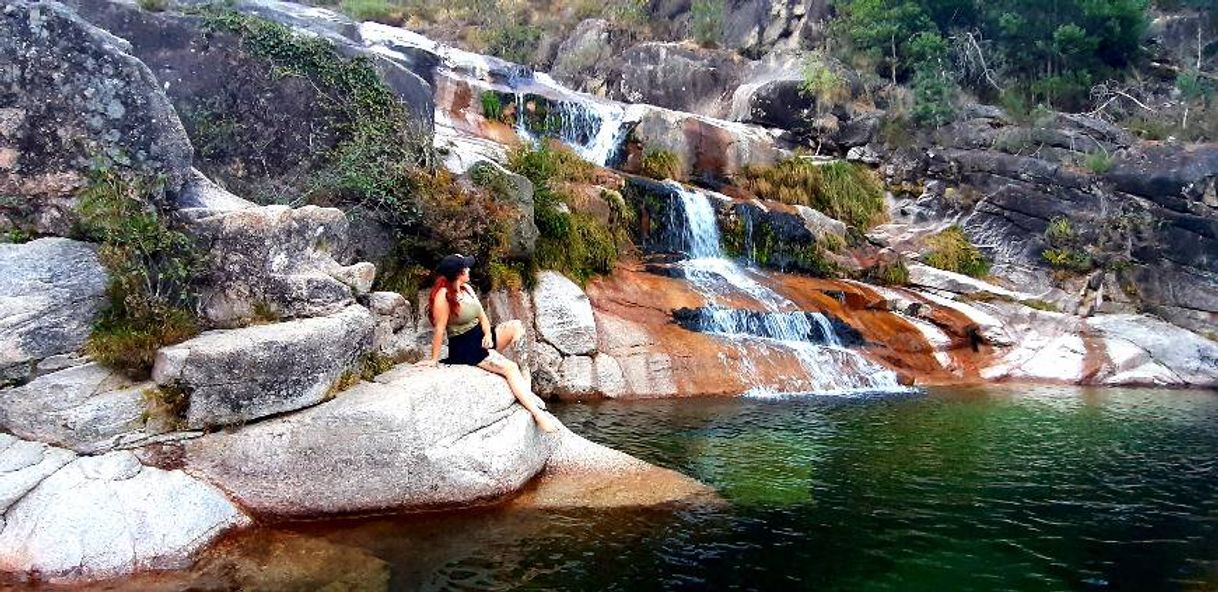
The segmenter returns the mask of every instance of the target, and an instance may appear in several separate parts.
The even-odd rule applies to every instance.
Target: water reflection
[[[728,506],[566,511],[487,509],[458,513],[307,524],[238,535],[211,551],[192,572],[126,581],[107,589],[204,590],[268,589],[279,590],[721,590],[1197,590],[1218,588],[1218,394],[1118,389],[988,388],[931,391],[928,395],[878,399],[830,398],[772,401],[714,399],[568,405],[557,411],[568,425],[591,438],[708,482],[729,502]]]

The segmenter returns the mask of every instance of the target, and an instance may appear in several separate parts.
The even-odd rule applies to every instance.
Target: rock
[[[830,234],[835,235],[843,239],[846,237],[847,225],[820,212],[820,211],[801,205],[795,205],[795,209],[804,222],[805,227],[814,236],[818,238]]]
[[[470,175],[476,177],[480,170],[489,167],[490,174],[504,179],[503,185],[507,190],[507,195],[495,195],[496,200],[512,213],[507,222],[511,228],[507,255],[516,258],[530,258],[534,253],[539,231],[534,220],[534,186],[528,178],[514,173],[492,161],[480,160],[471,167]]]
[[[615,59],[625,51],[630,35],[603,19],[585,19],[579,23],[575,29],[559,46],[555,60],[549,72],[555,78],[571,88],[598,95],[605,95],[607,91],[607,80],[614,66]]]
[[[28,441],[6,434],[0,434],[0,513],[6,512],[12,505],[46,478],[74,459],[76,455],[70,451],[41,443]],[[4,528],[0,522],[0,529]]]
[[[532,294],[537,332],[542,339],[565,355],[587,355],[596,351],[597,333],[591,305],[586,294],[576,285],[556,271],[545,271],[538,274],[537,285]]]
[[[170,194],[178,190],[189,175],[193,150],[177,115],[149,69],[131,54],[129,44],[91,25],[55,1],[5,0],[0,9],[0,88],[8,89],[0,100],[0,152],[8,155],[0,160],[0,195],[11,196],[0,209],[0,228],[18,228],[44,234],[68,235],[75,220],[76,192],[87,184],[88,173],[96,158],[148,177],[162,177]]]
[[[107,276],[93,245],[63,238],[43,238],[24,244],[0,244],[0,382],[27,379],[33,365],[42,359],[79,350],[84,345],[103,302]]]
[[[434,369],[402,367],[377,377],[377,383],[362,383],[329,402],[302,412],[252,425],[227,433],[216,433],[185,443],[185,460],[188,470],[222,487],[257,515],[306,517],[337,513],[430,509],[470,505],[497,499],[519,489],[545,466],[555,440],[539,431],[529,413],[516,403],[502,378],[472,367],[444,366]]]
[[[132,54],[146,62],[164,87],[199,152],[194,165],[228,189],[262,203],[281,203],[285,198],[294,200],[309,190],[315,174],[328,166],[332,149],[348,135],[342,127],[344,118],[325,89],[303,76],[281,76],[277,67],[248,50],[239,37],[209,23],[206,18],[168,11],[146,11],[125,0],[70,0],[84,18],[132,42]],[[255,0],[226,3],[225,8],[285,25],[304,37],[330,40],[341,56],[365,58],[376,74],[405,104],[420,135],[430,138],[433,107],[431,86],[407,68],[363,47],[357,25],[337,12],[285,2]],[[187,0],[176,4],[205,5],[209,3]]]
[[[646,150],[661,149],[676,153],[680,164],[682,178],[704,176],[710,178],[723,178],[733,175],[743,166],[750,164],[771,164],[786,156],[786,151],[778,145],[777,133],[759,127],[693,116],[683,113],[658,109],[646,109],[633,129],[632,138]],[[642,152],[628,156],[622,168],[628,172],[637,172],[641,163]]]
[[[563,382],[561,370],[563,358],[560,352],[548,343],[541,341],[533,342],[530,367],[534,392],[547,396],[559,396],[563,390],[560,386]]]
[[[592,442],[564,428],[561,432],[556,446],[535,486],[512,501],[513,506],[528,508],[603,508],[657,505],[667,503],[697,501],[701,504],[721,502],[712,488],[674,471],[657,467],[626,454]]]
[[[140,465],[133,454],[122,450],[97,457],[80,457],[52,474],[8,509],[0,541],[0,570],[56,584],[122,576],[140,569],[179,569],[188,566],[196,553],[229,528],[249,524],[248,518],[217,489],[179,471],[168,471]]]
[[[424,355],[412,315],[410,303],[400,294],[395,292],[374,292],[368,296],[368,307],[376,318],[376,327],[373,338],[373,351],[386,358],[396,361],[416,361]]]
[[[188,229],[208,256],[200,301],[204,316],[216,325],[231,327],[268,313],[278,317],[306,317],[333,314],[354,302],[354,296],[369,289],[376,269],[367,262],[345,267],[334,258],[346,251],[349,234],[347,218],[343,212],[335,208],[266,206],[231,211],[195,221]]]
[[[590,356],[575,355],[562,358],[558,372],[558,382],[555,388],[555,393],[561,397],[582,398],[596,394],[596,379],[593,360]]]
[[[670,109],[714,117],[724,117],[727,110],[722,98],[731,95],[731,90],[740,84],[741,76],[747,65],[735,52],[706,49],[678,43],[648,42],[636,45],[621,53],[606,76],[607,95],[613,99],[631,103],[642,103]]]
[[[1086,326],[1110,342],[1110,360],[1114,363],[1113,374],[1103,379],[1106,384],[1159,384],[1202,387],[1218,387],[1218,343],[1158,319],[1145,315],[1097,315],[1086,319]],[[1144,356],[1130,350],[1129,345],[1146,352]]]
[[[149,435],[145,425],[149,414],[143,392],[156,386],[151,383],[133,384],[129,379],[95,362],[42,376],[23,386],[0,392],[0,427],[23,438],[69,448],[80,453],[93,453],[109,450],[122,443],[134,441]]]
[[[721,35],[722,46],[740,50],[744,55],[757,55],[776,48],[795,49],[818,47],[826,34],[832,11],[831,2],[824,0],[812,0],[804,2],[790,2],[783,0],[745,0],[726,4]]]
[[[1023,300],[1038,298],[1038,295],[1013,291],[976,278],[914,262],[910,262],[906,264],[909,272],[909,283],[913,286],[944,292],[956,294],[990,294],[1018,301]]]
[[[365,308],[355,305],[333,315],[231,330],[215,330],[158,351],[152,379],[164,387],[182,389],[190,396],[186,423],[192,429],[246,422],[258,418],[315,405],[325,399],[336,382],[372,345],[374,318]]]
[[[232,211],[257,207],[255,204],[239,197],[218,186],[201,172],[196,169],[192,169],[190,178],[176,197],[175,204],[178,214],[189,220],[196,220]]]

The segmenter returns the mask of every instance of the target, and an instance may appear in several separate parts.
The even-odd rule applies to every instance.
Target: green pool
[[[225,555],[207,559],[191,574],[153,583],[166,589],[423,590],[1205,590],[1218,588],[1218,393],[1049,387],[943,389],[904,397],[698,400],[569,404],[555,410],[564,422],[587,437],[695,477],[717,488],[727,506],[556,512],[494,510],[305,525],[248,533]]]

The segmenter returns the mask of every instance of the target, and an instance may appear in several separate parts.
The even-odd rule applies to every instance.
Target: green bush
[[[690,9],[691,18],[690,25],[690,34],[694,41],[703,46],[708,47],[717,46],[721,39],[723,26],[724,0],[693,0]]]
[[[740,174],[740,184],[761,198],[811,207],[852,226],[868,229],[883,221],[885,214],[882,186],[871,170],[842,160],[820,165],[809,159],[794,157],[772,166],[743,167]]]
[[[1087,272],[1094,268],[1094,262],[1068,219],[1064,217],[1058,217],[1051,222],[1045,232],[1045,238],[1050,247],[1042,252],[1042,258],[1051,266],[1060,270],[1081,273]]]
[[[542,29],[535,25],[520,23],[510,23],[492,30],[488,40],[487,53],[508,61],[523,64],[530,64],[533,60],[542,36]]]
[[[802,81],[800,87],[801,95],[815,99],[818,112],[825,112],[833,105],[849,98],[850,94],[849,88],[842,76],[833,69],[822,52],[812,52],[804,58],[802,69]]]
[[[1087,154],[1083,160],[1084,166],[1090,171],[1095,174],[1103,174],[1108,172],[1114,167],[1114,159],[1112,155],[1106,152],[1100,151]]]
[[[78,210],[80,220],[78,230],[82,238],[100,243],[99,256],[109,275],[105,305],[86,345],[86,350],[95,360],[138,378],[147,377],[159,348],[185,340],[198,332],[198,323],[194,312],[195,294],[191,285],[199,266],[200,258],[191,240],[183,234],[169,228],[153,206],[161,191],[161,184],[144,179],[129,178],[111,170],[98,170],[93,172],[88,186],[81,192]]]
[[[990,268],[990,263],[970,242],[961,227],[954,225],[941,232],[928,238],[927,243],[931,250],[924,256],[924,262],[932,267],[976,277],[983,277],[989,274]]]
[[[681,167],[680,160],[677,154],[670,150],[658,148],[653,148],[645,150],[641,164],[641,171],[643,175],[656,179],[678,179],[681,175]]]
[[[908,285],[910,278],[908,268],[904,259],[899,258],[895,261],[890,263],[880,263],[864,270],[862,277],[865,281],[882,285],[891,286],[901,286]]]
[[[929,67],[919,69],[913,79],[914,104],[910,114],[917,124],[929,127],[942,127],[955,119],[955,109],[954,105],[956,89],[952,80],[940,69]]]
[[[339,6],[341,11],[354,20],[359,21],[372,21],[395,25],[403,24],[405,14],[403,8],[392,3],[388,0],[342,0]]]
[[[138,4],[141,9],[153,12],[162,12],[168,9],[169,5],[169,0],[138,0]]]
[[[481,93],[480,98],[483,116],[488,119],[498,121],[502,121],[504,114],[504,109],[499,94],[494,91],[486,90]]]

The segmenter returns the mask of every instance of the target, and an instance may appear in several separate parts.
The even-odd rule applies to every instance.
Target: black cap
[[[455,278],[465,269],[474,267],[475,262],[475,258],[471,256],[464,256],[460,254],[453,254],[444,257],[437,266],[436,272],[440,275],[445,277],[451,280]]]

